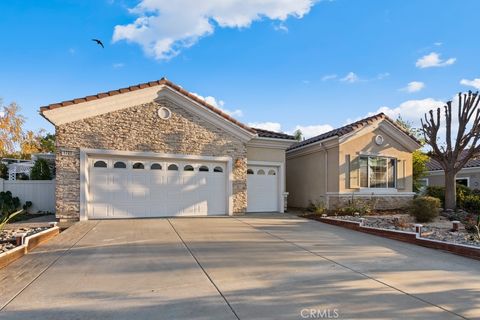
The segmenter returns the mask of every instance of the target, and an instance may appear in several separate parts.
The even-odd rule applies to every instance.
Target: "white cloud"
[[[308,126],[297,125],[293,130],[289,131],[289,134],[293,134],[296,130],[300,130],[302,132],[302,136],[307,139],[321,134],[330,131],[334,129],[331,125],[327,124],[323,124],[319,125],[306,125]]]
[[[205,101],[209,104],[213,106],[227,114],[233,117],[242,117],[244,112],[240,109],[230,110],[224,108],[225,102],[222,100],[217,100],[215,97],[211,96],[207,96],[205,97],[200,95],[196,93],[192,93],[192,94],[201,99]]]
[[[437,46],[442,46],[443,44],[443,42],[435,42],[434,45]]]
[[[389,72],[386,72],[378,74],[376,78],[379,80],[382,80],[389,77],[390,75],[390,73]]]
[[[417,81],[411,81],[413,82],[409,82],[406,87],[405,87],[399,90],[404,91],[411,93],[420,91],[425,88],[425,84],[423,82]]]
[[[115,63],[111,66],[116,69],[124,67],[126,65],[123,63]]]
[[[274,25],[274,29],[277,31],[284,31],[282,32],[288,33],[289,29],[288,28],[285,24],[286,23],[281,22],[278,24]]]
[[[446,60],[441,59],[439,54],[435,52],[431,52],[431,53],[422,57],[417,60],[416,65],[419,68],[440,67],[442,67],[454,64],[456,60],[456,58],[450,58]]]
[[[337,74],[328,74],[330,75],[326,75],[322,77],[322,81],[326,81],[336,79],[338,77]]]
[[[207,0],[200,1],[195,0],[141,0],[130,12],[138,17],[130,24],[115,26],[112,41],[117,42],[122,40],[139,44],[148,55],[160,60],[167,60],[178,55],[183,48],[187,48],[198,42],[200,38],[214,33],[215,27],[226,28],[247,28],[255,21],[266,19],[277,21],[281,24],[290,17],[301,18],[309,12],[311,8],[317,1],[313,0]]]
[[[344,82],[353,83],[360,81],[360,79],[357,74],[356,74],[353,72],[349,72],[346,76],[340,79],[340,81]]]
[[[467,86],[470,86],[480,90],[480,78],[476,78],[472,80],[464,79],[463,78],[460,82],[460,84]]]
[[[444,106],[445,102],[431,98],[425,98],[427,99],[415,100],[409,100],[402,103],[397,107],[392,108],[385,106],[380,107],[376,112],[371,112],[366,116],[370,116],[382,112],[394,120],[401,116],[403,120],[411,122],[414,126],[419,127],[420,125],[420,119],[423,118],[424,114],[428,112],[433,109]]]
[[[248,123],[249,126],[255,128],[263,129],[277,132],[281,132],[281,124],[276,122],[257,122],[255,123]]]

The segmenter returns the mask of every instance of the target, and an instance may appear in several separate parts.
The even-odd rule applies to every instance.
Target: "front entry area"
[[[87,204],[87,215],[89,219],[139,218],[146,217],[224,215],[228,213],[226,163],[210,161],[179,159],[156,159],[125,157],[92,157],[88,159]]]

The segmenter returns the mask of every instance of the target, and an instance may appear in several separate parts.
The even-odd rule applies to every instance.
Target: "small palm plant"
[[[10,214],[5,214],[1,216],[0,223],[0,232],[2,231],[8,222],[16,216],[22,213],[23,213],[24,210],[22,209],[20,210],[19,210]]]
[[[5,192],[0,192],[0,231],[2,231],[8,222],[12,220],[15,217],[21,214],[27,210],[33,204],[28,200],[25,205],[21,209],[19,197],[13,197],[10,191]]]

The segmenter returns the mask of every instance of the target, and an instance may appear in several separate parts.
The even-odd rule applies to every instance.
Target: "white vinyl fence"
[[[12,181],[0,179],[0,191],[11,191],[13,197],[19,197],[22,205],[27,201],[31,201],[33,205],[29,210],[31,212],[46,211],[55,212],[55,180],[20,180]]]

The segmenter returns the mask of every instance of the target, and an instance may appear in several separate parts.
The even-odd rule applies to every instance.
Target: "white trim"
[[[467,187],[470,187],[470,177],[456,177],[455,180],[457,184],[457,180],[465,180],[466,178],[467,182]]]
[[[338,136],[334,136],[329,138],[325,139],[297,148],[291,150],[287,150],[287,156],[286,154],[287,159],[291,159],[321,151],[323,151],[326,149],[330,149],[339,145]]]
[[[212,124],[225,130],[231,133],[246,143],[257,135],[228,120],[199,103],[180,93],[166,85],[160,85],[158,86],[141,89],[95,100],[79,103],[42,112],[43,116],[56,126],[116,111],[160,100],[166,98],[194,114],[201,117]]]
[[[424,178],[419,178],[418,181],[425,181],[425,186],[429,186],[429,181],[428,177]]]
[[[285,164],[282,162],[259,161],[249,161],[247,158],[247,167],[248,169],[248,165],[259,166],[268,166],[277,167],[279,172],[278,179],[278,206],[280,214],[285,212],[284,203],[285,183],[285,175],[286,177],[285,168]]]
[[[461,174],[476,173],[480,173],[480,167],[468,167],[467,168],[463,168],[456,174]],[[444,175],[444,171],[445,170],[442,169],[438,170],[427,171],[425,172],[429,175],[435,176],[436,175]]]
[[[409,196],[413,196],[417,193],[411,192],[401,192],[396,189],[379,189],[381,188],[376,189],[374,188],[368,189],[364,188],[366,189],[360,189],[360,191],[350,192],[346,191],[340,192],[327,192],[326,195],[331,196],[353,196],[363,196],[361,197],[370,196],[391,196],[398,197]]]
[[[219,127],[234,135],[244,142],[248,142],[253,138],[257,136],[257,134],[251,132],[228,120],[197,102],[167,86],[163,86],[162,90],[158,92],[158,97],[154,100],[161,100],[162,98],[166,98],[177,104],[185,109],[209,122],[215,126]]]
[[[393,190],[398,190],[397,185],[398,165],[398,161],[403,161],[392,156],[374,155],[362,152],[357,152],[359,159],[363,157],[363,158],[367,158],[367,181],[368,187],[361,187],[359,182],[359,188],[360,190],[364,189],[369,190],[377,189],[390,190],[395,189]],[[394,181],[394,187],[378,188],[370,188],[371,179],[370,170],[370,158],[382,158],[387,160],[386,167],[386,174],[387,176],[386,181],[387,187],[389,182],[389,175],[390,171],[389,166],[389,160],[395,160],[395,165],[393,169],[394,173],[393,175]],[[360,169],[360,163],[359,165],[359,171]],[[405,171],[405,165],[404,168]]]
[[[360,135],[368,133],[373,131],[379,128],[392,139],[399,143],[409,151],[414,151],[421,147],[419,144],[404,132],[398,128],[389,121],[384,119],[383,119],[373,124],[366,125],[359,129],[353,131],[340,137],[339,143],[343,143],[355,138]]]
[[[233,183],[234,179],[233,172],[233,161],[231,157],[225,156],[218,157],[210,156],[189,155],[179,154],[156,153],[152,152],[122,151],[114,150],[80,148],[80,221],[88,220],[88,178],[89,173],[88,162],[88,158],[94,156],[110,156],[114,157],[118,156],[150,158],[166,160],[197,160],[215,162],[220,162],[226,164],[226,173],[229,179],[226,179],[227,213],[229,216],[233,215]]]

